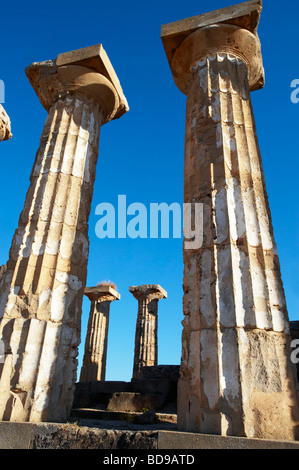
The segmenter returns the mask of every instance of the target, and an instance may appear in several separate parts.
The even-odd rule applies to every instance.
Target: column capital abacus
[[[100,286],[92,287],[86,287],[84,291],[84,294],[89,298],[91,302],[102,302],[107,301],[112,302],[116,300],[120,300],[121,296],[120,295],[112,286],[108,285],[98,285]]]
[[[116,74],[106,53],[101,44],[65,53],[58,55],[57,59],[33,63],[26,68],[26,74],[40,101],[43,107],[48,111],[53,103],[62,95],[73,93],[83,95],[97,102],[101,108],[103,113],[103,124],[115,119],[119,118],[129,110],[128,104],[123,92]]]
[[[257,33],[257,29],[262,8],[261,1],[253,0],[245,3],[206,14],[162,26],[161,37],[174,80],[177,86],[184,94],[188,96],[188,85],[192,76],[194,66],[208,56],[218,54],[229,54],[247,64],[250,92],[264,87],[265,80],[260,41]]]

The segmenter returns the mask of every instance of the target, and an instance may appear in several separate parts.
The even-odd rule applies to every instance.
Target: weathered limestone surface
[[[9,118],[5,110],[1,104],[0,105],[0,141],[8,140],[12,137],[11,130],[11,123]]]
[[[105,285],[101,285],[93,288],[86,288],[84,292],[87,297],[91,300],[91,306],[89,318],[88,327],[85,344],[85,350],[83,360],[83,364],[80,377],[80,382],[105,381],[108,340],[109,319],[111,302],[120,299],[120,295],[115,289],[110,286]]]
[[[65,62],[63,54],[59,56],[59,64],[54,60],[33,64],[26,69],[26,73],[42,104],[49,113],[46,121],[30,179],[30,186],[13,240],[5,275],[2,279],[0,289],[0,338],[5,341],[6,357],[0,380],[0,420],[11,421],[65,421],[71,409],[76,378],[78,346],[80,342],[81,310],[86,278],[89,247],[88,224],[98,152],[100,129],[103,124],[122,115],[128,110],[124,96],[120,94],[120,89],[106,72],[112,68],[107,56],[103,55],[102,47],[72,52],[72,62],[67,52]],[[84,55],[84,66],[79,62]]]
[[[262,3],[251,1],[231,9],[231,20],[226,10],[208,15],[207,24],[204,17],[167,26],[162,29],[162,38],[176,84],[187,97],[185,161],[185,203],[197,202],[203,204],[204,240],[201,250],[184,250],[184,315],[182,341],[182,356],[178,395],[178,421],[179,429],[210,434],[292,440],[298,437],[298,409],[290,360],[290,329],[276,246],[274,239],[262,165],[251,102],[250,91],[263,87],[264,75],[259,41],[256,31]]]
[[[136,327],[134,359],[133,378],[140,378],[142,368],[146,366],[156,366],[158,358],[158,301],[164,298],[167,298],[167,293],[160,285],[145,285],[141,286],[133,286],[128,289],[138,301],[138,311]]]
[[[1,278],[4,276],[7,269],[7,265],[6,264],[1,266],[0,267],[0,281],[1,283]]]

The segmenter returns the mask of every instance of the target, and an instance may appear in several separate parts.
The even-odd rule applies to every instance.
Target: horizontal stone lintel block
[[[167,293],[160,285],[154,284],[153,285],[147,284],[148,285],[134,286],[129,287],[129,292],[131,292],[137,299],[141,297],[145,297],[149,295],[156,294],[162,299],[163,298],[167,298]]]
[[[120,300],[121,296],[112,286],[108,285],[99,285],[101,286],[91,287],[86,287],[84,291],[84,294],[92,301],[111,300]],[[105,298],[108,297],[110,298]]]

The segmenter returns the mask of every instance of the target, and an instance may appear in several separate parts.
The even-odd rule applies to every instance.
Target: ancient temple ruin
[[[261,10],[261,1],[254,1],[162,26],[162,40],[176,86],[187,96],[185,160],[185,203],[203,203],[204,239],[201,250],[184,250],[184,312],[181,372],[178,389],[178,427],[183,430],[204,433],[261,438],[294,439],[298,436],[298,407],[295,395],[292,365],[290,359],[290,328],[270,214],[250,94],[264,86],[264,72],[259,38],[257,32]]]
[[[294,324],[291,331],[272,224],[250,93],[263,88],[265,82],[260,40],[257,33],[262,7],[261,0],[251,0],[244,3],[162,26],[162,41],[175,84],[187,98],[186,111],[184,202],[203,206],[203,245],[196,249],[184,248],[184,280],[182,354],[180,367],[158,365],[158,302],[168,294],[158,283],[132,287],[128,290],[138,301],[134,356],[133,376],[130,382],[106,382],[106,367],[110,306],[121,295],[110,285],[86,286],[89,249],[88,222],[92,199],[101,126],[124,115],[129,108],[118,79],[102,44],[58,55],[57,59],[31,64],[26,70],[27,77],[48,114],[31,175],[29,188],[10,251],[8,263],[0,269],[0,340],[4,347],[4,362],[0,367],[0,421],[37,422],[66,422],[74,406],[99,406],[99,396],[108,409],[139,411],[147,407],[151,410],[162,409],[178,391],[177,409],[178,429],[184,432],[263,439],[298,440],[299,412],[296,394],[296,371],[291,362],[291,336],[299,338],[299,326]],[[76,384],[78,346],[80,342],[82,301],[85,293],[91,303],[80,381]],[[11,139],[10,119],[0,104],[0,141]]]

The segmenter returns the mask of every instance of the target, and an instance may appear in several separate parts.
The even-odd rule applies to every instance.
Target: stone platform
[[[101,449],[105,450],[124,449],[134,450],[139,449],[155,451],[156,450],[175,450],[184,449],[188,450],[207,449],[236,449],[299,449],[299,442],[275,441],[205,435],[153,429],[145,430],[140,429],[130,430],[102,429],[83,427],[72,424],[26,423],[0,422],[0,449]]]

